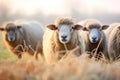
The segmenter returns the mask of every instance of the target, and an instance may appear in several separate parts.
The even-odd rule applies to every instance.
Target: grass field
[[[16,59],[16,56],[14,55],[9,51],[8,50],[5,45],[2,39],[2,35],[0,33],[0,61],[7,60],[11,60]]]
[[[107,63],[100,61],[98,62],[93,59],[89,59],[87,54],[82,56],[78,57],[71,56],[71,55],[60,61],[55,64],[49,65],[48,65],[43,61],[39,60],[35,60],[33,57],[27,56],[29,57],[23,57],[27,59],[24,59],[18,60],[16,56],[9,52],[5,46],[5,45],[2,40],[0,34],[0,80],[120,80],[120,63],[119,61],[111,63]]]
[[[120,80],[120,63],[118,62],[113,63],[109,64],[108,64],[101,62],[97,62],[91,59],[90,59],[85,55],[82,56],[78,58],[71,56],[66,58],[55,64],[49,65],[43,62],[37,61],[34,59],[11,61],[2,61],[4,62],[0,64],[0,80]]]
[[[7,59],[11,57],[11,56],[4,43],[3,42],[1,35],[0,36],[0,60],[3,59]]]

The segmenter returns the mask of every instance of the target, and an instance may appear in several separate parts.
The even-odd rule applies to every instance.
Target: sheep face
[[[16,40],[17,36],[17,31],[20,27],[21,29],[21,26],[17,26],[13,24],[9,23],[10,24],[7,24],[5,28],[0,28],[1,31],[3,31],[6,41],[10,42],[14,42]]]
[[[67,27],[67,25],[62,25],[58,27],[58,32],[59,30],[58,35],[59,33],[59,38],[60,42],[64,44],[64,43],[68,43],[70,41],[72,32],[73,31],[72,27]]]
[[[101,37],[100,31],[98,29],[94,29],[94,28],[90,30],[89,33],[89,39],[91,43],[95,43],[99,42],[99,41]]]
[[[95,26],[92,28],[87,29],[85,26],[83,29],[84,31],[88,31],[88,36],[89,40],[91,43],[95,43],[99,42],[102,37],[102,33],[101,35],[102,30],[104,30],[108,28],[110,26],[106,25],[101,26],[103,27],[95,27]]]
[[[55,25],[48,25],[47,27],[52,30],[57,30],[58,37],[59,41],[63,44],[65,44],[69,42],[70,42],[71,38],[71,36],[74,30],[78,30],[82,28],[82,26],[80,25],[60,25],[56,27]]]

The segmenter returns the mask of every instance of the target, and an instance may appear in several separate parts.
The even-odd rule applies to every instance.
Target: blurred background
[[[78,23],[81,20],[88,18],[94,18],[99,20],[105,24],[110,24],[116,22],[120,22],[120,0],[0,0],[0,25],[5,21],[20,19],[33,20],[37,20],[42,23],[41,24],[45,25],[51,23],[53,23],[56,18],[60,16],[70,16],[74,17],[77,21]]]
[[[75,79],[82,80],[120,80],[120,64],[119,60],[114,63],[109,63],[105,60],[97,61],[100,63],[96,63],[93,59],[89,59],[85,56],[84,55],[78,58],[78,60],[75,58],[71,58],[69,55],[67,59],[60,60],[57,65],[51,65],[49,66],[45,64],[47,63],[40,63],[39,61],[35,60],[34,60],[28,56],[27,61],[23,60],[17,60],[18,58],[14,54],[10,53],[3,42],[1,32],[0,33],[0,80],[57,80],[55,79],[64,80],[77,80]],[[32,20],[36,20],[38,21],[44,26],[48,24],[53,23],[56,18],[62,16],[70,16],[76,19],[77,23],[78,22],[84,19],[90,18],[94,18],[99,20],[103,23],[106,24],[110,24],[116,22],[120,22],[120,0],[0,0],[0,26],[6,21],[10,21],[19,19]],[[102,63],[103,61],[108,64],[106,64]]]

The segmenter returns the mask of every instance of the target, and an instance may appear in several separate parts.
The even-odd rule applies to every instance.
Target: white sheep
[[[80,34],[84,40],[86,45],[86,51],[90,52],[90,53],[95,50],[96,50],[97,46],[98,48],[97,53],[96,55],[97,57],[97,54],[101,52],[105,54],[103,55],[107,58],[105,59],[109,59],[107,52],[106,42],[106,38],[104,32],[102,31],[106,29],[110,26],[106,25],[102,25],[98,20],[94,19],[88,19],[84,20],[78,23],[84,27],[82,31],[80,31]],[[100,43],[99,48],[98,46],[99,42]],[[93,56],[93,54],[89,54],[92,56]],[[101,44],[100,42],[101,40]]]
[[[21,58],[22,57],[22,53],[24,52],[28,52],[29,54],[34,55],[34,53],[36,53],[36,57],[37,59],[37,54],[40,53],[42,54],[42,44],[43,34],[44,32],[41,25],[38,22],[34,21],[27,21],[17,20],[15,21],[5,22],[2,26],[1,28],[0,26],[0,30],[2,33],[3,39],[8,49],[12,52],[18,56],[18,58]]]
[[[120,57],[120,23],[113,23],[113,25],[112,23],[108,29],[107,29],[105,33],[106,33],[108,45],[108,53],[110,57],[110,60],[113,61],[118,60]]]
[[[54,63],[59,60],[63,57],[59,52],[61,51],[65,51],[67,47],[67,50],[71,50],[77,47],[78,45],[79,47],[79,48],[76,52],[75,54],[78,56],[79,55],[84,51],[84,45],[81,39],[78,34],[78,29],[79,31],[82,27],[83,26],[79,25],[76,24],[74,19],[69,17],[60,17],[55,20],[55,24],[52,24],[48,25],[43,37],[43,51],[45,58],[46,62],[52,64],[50,63]],[[57,58],[54,56],[58,55],[58,57]]]

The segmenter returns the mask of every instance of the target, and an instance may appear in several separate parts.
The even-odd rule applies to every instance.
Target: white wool
[[[81,21],[77,24],[83,25],[81,26],[88,28],[90,24],[101,24],[99,25],[103,24],[99,21],[95,19],[86,19]]]
[[[115,58],[119,57],[116,55],[119,55],[119,45],[120,41],[117,39],[120,39],[119,37],[120,35],[116,33],[120,33],[120,30],[118,28],[120,25],[120,23],[113,23],[113,25],[112,23],[108,29],[107,29],[105,33],[106,33],[107,39],[108,44],[107,42],[108,46],[107,44],[108,47],[107,50],[108,48],[108,53],[110,57],[111,60],[115,60]],[[115,47],[117,48],[114,48]],[[117,54],[117,52],[118,52],[118,53]]]
[[[53,52],[54,53],[55,52],[51,49],[52,45],[52,41],[51,38],[53,34],[53,31],[47,28],[46,28],[43,38],[43,51],[46,62],[50,63],[51,62],[52,62],[54,63],[55,62],[57,61],[55,61],[53,62],[53,61],[52,58],[54,58],[50,56],[54,56]],[[50,54],[49,55],[49,53],[50,53]]]

